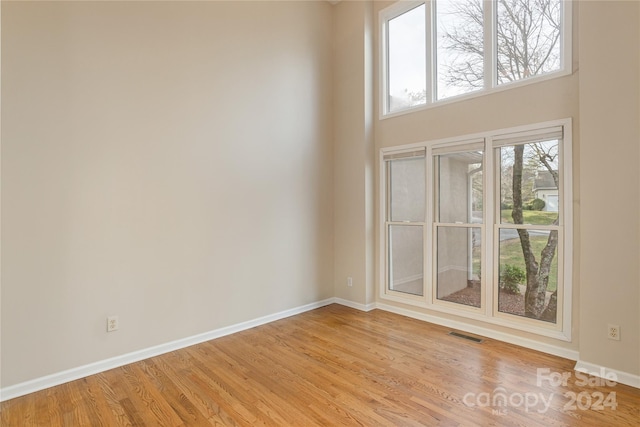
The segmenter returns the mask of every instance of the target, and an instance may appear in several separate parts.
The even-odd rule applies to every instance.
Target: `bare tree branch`
[[[515,81],[555,69],[559,66],[560,10],[561,1],[557,0],[497,0],[498,12],[496,30],[497,75],[499,83]],[[443,79],[449,86],[471,89],[483,86],[484,80],[484,51],[482,32],[484,15],[482,0],[460,0],[449,5],[449,14],[456,18],[449,21],[457,23],[441,29],[441,47],[448,52],[449,60],[439,59],[446,62],[443,68],[447,72]]]

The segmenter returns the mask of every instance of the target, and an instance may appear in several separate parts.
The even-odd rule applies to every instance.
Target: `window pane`
[[[426,51],[425,6],[424,4],[388,21],[388,80],[389,94],[388,103],[389,111],[394,111],[426,103]]]
[[[471,151],[459,153],[435,156],[438,168],[439,198],[438,204],[439,222],[454,223],[482,223],[483,214],[482,209],[483,188],[482,167],[482,151]]]
[[[497,47],[497,78],[498,84],[521,80],[533,76],[559,70],[561,63],[560,39],[561,35],[561,0],[503,0],[497,2]]]
[[[437,299],[477,307],[481,307],[481,286],[480,282],[481,270],[480,258],[481,248],[481,228],[453,227],[438,227],[437,236]]]
[[[425,160],[423,156],[418,158],[404,159],[389,161],[390,191],[389,190],[390,214],[390,221],[408,221],[421,222],[425,220]]]
[[[406,293],[423,296],[423,226],[389,225],[389,289],[395,291]]]
[[[437,0],[436,4],[437,36],[437,99],[441,99],[470,92],[484,87],[484,48],[483,19],[483,0]]]
[[[500,197],[501,223],[541,225],[557,225],[560,206],[559,201],[558,140],[550,140],[540,142],[500,147]]]
[[[558,274],[557,249],[558,235],[557,231],[541,230],[526,230],[500,229],[499,260],[499,295],[498,308],[500,312],[556,323],[557,315],[557,300]],[[528,263],[524,255],[523,245],[530,254]],[[530,269],[533,276],[530,281],[526,274]]]

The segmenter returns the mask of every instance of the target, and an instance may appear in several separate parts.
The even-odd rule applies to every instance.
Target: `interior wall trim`
[[[115,368],[177,350],[262,325],[331,304],[336,302],[334,297],[297,307],[218,329],[158,345],[78,367],[41,377],[6,387],[0,389],[0,401],[4,401],[79,379]]]
[[[640,389],[640,375],[637,375],[613,369],[600,365],[587,362],[582,360],[578,360],[574,368],[575,371],[580,371],[607,380],[615,381],[617,383],[623,384]],[[614,387],[611,391],[615,391]]]

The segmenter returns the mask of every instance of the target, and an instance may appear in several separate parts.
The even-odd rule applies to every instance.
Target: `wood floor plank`
[[[130,379],[135,372],[131,370],[133,365],[128,365],[115,369],[111,370],[105,373],[105,378],[115,391],[118,401],[131,423],[135,426],[141,425],[144,426],[151,426],[158,425],[158,419],[155,405],[147,399],[145,400],[145,393],[136,384],[134,380],[133,384]]]
[[[83,399],[86,404],[87,410],[91,415],[92,425],[101,426],[119,426],[120,424],[112,410],[107,399],[106,394],[103,389],[98,376],[90,376],[77,383],[85,389],[80,390]]]
[[[241,343],[237,353],[231,354],[222,349],[216,350],[229,359],[234,358],[244,366],[248,368],[243,386],[250,390],[256,399],[253,404],[263,415],[264,419],[275,422],[276,425],[282,425],[292,421],[295,425],[310,425],[317,424],[313,419],[312,414],[304,411],[306,404],[300,397],[301,389],[293,395],[270,375],[269,369],[272,364],[265,360],[243,343]]]
[[[0,403],[0,427],[49,426],[319,426],[638,426],[640,418],[640,390],[619,384],[578,383],[572,361],[489,339],[476,343],[448,335],[449,329],[379,310],[365,313],[338,305],[332,305],[275,322],[4,402]],[[566,384],[539,383],[538,368],[552,373],[572,375]],[[608,405],[595,409],[599,396],[609,397]]]
[[[149,378],[144,372],[142,367],[145,362],[141,362],[123,367],[124,374],[127,380],[148,409],[154,416],[154,423],[161,425],[180,426],[184,425],[183,421],[178,416],[162,394],[154,387]]]
[[[112,421],[105,425],[110,425],[124,427],[131,427],[133,423],[122,406],[112,385],[105,378],[104,374],[102,373],[86,378],[90,381],[90,385],[95,388],[95,399],[100,401],[103,403],[99,406],[106,409],[103,411],[108,413],[103,416]]]
[[[203,423],[206,419],[191,400],[187,399],[179,388],[177,383],[172,380],[167,376],[166,371],[163,370],[151,359],[143,361],[139,364],[146,377],[149,378],[151,384],[158,391],[178,417],[187,425],[194,424]]]
[[[314,414],[304,410],[311,396],[305,396],[304,387],[299,387],[295,395],[291,396],[288,387],[282,382],[286,375],[286,370],[273,370],[274,365],[272,360],[267,358],[248,341],[244,341],[237,348],[238,352],[230,353],[223,349],[217,350],[229,358],[233,358],[248,368],[247,375],[247,385],[258,398],[255,404],[266,417],[274,421],[279,425],[286,424],[288,419],[299,425],[315,424],[323,421]],[[303,385],[297,381],[296,385]]]
[[[209,352],[204,345],[201,345],[190,348],[184,350],[193,357],[193,364],[197,374],[190,377],[191,379],[210,392],[220,406],[222,410],[235,420],[240,425],[252,426],[263,425],[269,425],[268,420],[264,420],[261,415],[256,411],[252,411],[250,407],[254,400],[253,396],[241,387],[234,387],[235,382],[230,385],[225,378],[221,378],[219,374],[232,368],[237,365],[225,366],[224,362],[214,353]],[[236,375],[240,375],[242,379],[245,375],[236,371]]]
[[[200,412],[210,425],[214,425],[235,426],[236,424],[230,416],[224,412],[212,397],[209,389],[200,387],[197,383],[191,380],[189,376],[193,373],[189,367],[193,366],[187,361],[182,363],[182,358],[173,357],[175,353],[174,351],[165,357],[159,357],[154,361],[158,367],[166,376],[166,381],[172,381],[181,394],[181,400],[187,400]]]
[[[59,399],[62,399],[64,395],[62,389],[58,387],[54,387],[34,394],[32,396],[46,405],[42,412],[38,411],[34,415],[38,416],[38,423],[42,425],[43,423],[47,422],[53,425],[62,425],[62,417],[59,411],[60,406]]]

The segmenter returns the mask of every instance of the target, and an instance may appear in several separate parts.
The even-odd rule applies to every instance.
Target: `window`
[[[507,326],[564,340],[570,340],[571,251],[567,249],[571,244],[571,128],[569,119],[556,122],[491,132],[470,139],[465,137],[398,148],[384,148],[381,157],[381,187],[382,231],[381,264],[384,280],[380,297]]]
[[[558,271],[558,249],[562,228],[560,221],[564,205],[557,205],[550,209],[537,193],[536,181],[546,178],[550,190],[557,197],[563,189],[560,180],[559,156],[563,130],[558,128],[532,135],[514,135],[494,140],[496,162],[496,176],[499,176],[500,198],[496,216],[499,283],[498,311],[553,323],[557,323]],[[511,295],[525,295],[516,304]]]
[[[569,72],[571,63],[570,26],[570,2],[561,0],[429,0],[418,2],[400,2],[380,12],[381,34],[381,55],[383,115],[416,108],[458,96],[492,90],[508,84],[530,81],[551,75],[563,75]]]
[[[398,110],[424,104],[426,100],[426,45],[425,36],[426,32],[425,21],[425,5],[423,4],[388,21],[388,35],[389,57],[388,67],[389,85],[389,109]]]
[[[424,266],[423,250],[424,246],[425,196],[425,169],[425,150],[421,150],[397,153],[385,157],[386,165],[386,174],[388,178],[388,187],[386,207],[386,238],[389,243],[387,247],[388,287],[390,291],[419,296],[423,296]]]
[[[481,308],[481,252],[483,216],[483,156],[484,142],[479,142],[470,147],[453,146],[434,150],[435,206],[434,232],[435,248],[435,299]],[[475,293],[474,298],[461,298],[459,291],[473,287]]]
[[[462,1],[458,0],[439,0],[435,3],[436,27],[436,57],[435,55],[437,86],[436,99],[443,99],[484,88],[484,15],[483,2],[479,0]]]
[[[561,36],[562,18],[561,7],[562,3],[570,3],[560,0],[501,0],[496,3],[496,24],[497,83],[502,84],[552,72],[561,69]]]

